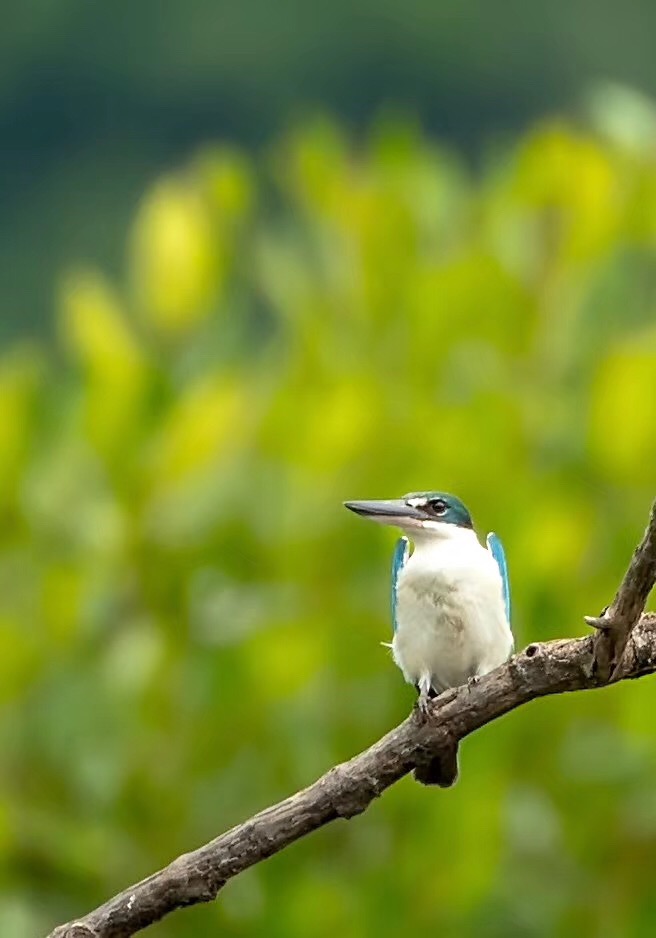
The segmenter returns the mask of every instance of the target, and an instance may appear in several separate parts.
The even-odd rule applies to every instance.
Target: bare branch
[[[656,581],[656,500],[651,509],[649,521],[642,541],[636,549],[613,602],[597,617],[586,617],[586,622],[600,631],[595,640],[594,670],[600,680],[605,681],[616,678],[618,673],[618,665],[621,660],[630,632],[639,620],[651,591]]]
[[[377,796],[413,769],[425,767],[435,756],[452,754],[459,741],[479,728],[537,697],[599,687],[606,681],[599,669],[600,651],[607,639],[610,645],[609,662],[619,661],[612,675],[614,680],[633,679],[656,671],[656,613],[639,616],[656,579],[656,502],[645,537],[636,551],[613,604],[603,619],[599,636],[533,644],[475,684],[447,691],[432,702],[428,720],[415,712],[367,750],[328,771],[311,786],[260,813],[199,848],[174,860],[171,864],[124,891],[79,920],[57,927],[47,938],[127,938],[176,909],[215,899],[222,886],[232,877],[276,853],[307,834],[338,818],[350,818],[364,811]]]

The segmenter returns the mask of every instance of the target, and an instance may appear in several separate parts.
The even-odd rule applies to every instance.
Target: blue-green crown
[[[453,524],[465,528],[473,528],[473,523],[469,512],[465,505],[458,497],[446,492],[429,491],[412,493],[405,495],[403,500],[408,504],[421,509],[430,517],[440,522]]]

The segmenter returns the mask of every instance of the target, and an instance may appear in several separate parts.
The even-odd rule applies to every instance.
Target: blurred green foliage
[[[0,364],[0,852],[0,935],[33,938],[293,790],[376,739],[409,711],[414,695],[378,643],[388,638],[388,565],[394,536],[345,513],[340,500],[435,487],[456,491],[471,508],[482,533],[493,527],[505,539],[512,578],[518,643],[583,632],[583,617],[609,601],[647,518],[656,454],[656,122],[637,101],[600,106],[595,133],[555,123],[538,126],[511,149],[491,153],[477,174],[405,123],[379,122],[356,148],[334,123],[317,121],[285,136],[255,165],[240,152],[208,148],[186,167],[161,179],[144,195],[131,231],[126,274],[118,286],[96,270],[71,271],[61,284],[58,352],[23,343],[5,351]],[[437,933],[447,936],[653,935],[656,924],[652,871],[656,858],[656,735],[653,680],[600,692],[542,701],[505,717],[464,742],[459,784],[445,793],[404,780],[353,823],[337,823],[230,883],[212,906],[182,911],[152,929],[161,938],[219,934],[276,938]]]
[[[178,164],[207,139],[227,139],[258,146],[274,138],[298,116],[327,110],[360,131],[383,108],[408,109],[431,132],[476,152],[482,141],[514,133],[546,110],[573,113],[581,106],[586,88],[600,80],[619,82],[653,95],[656,88],[656,4],[651,0],[590,0],[436,2],[432,0],[125,0],[5,0],[0,43],[0,341],[17,334],[50,335],[52,286],[59,270],[77,258],[115,274],[120,262],[119,249],[137,197],[155,175]]]

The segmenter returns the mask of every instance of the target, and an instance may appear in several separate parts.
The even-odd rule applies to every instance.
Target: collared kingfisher
[[[507,567],[502,543],[494,533],[488,534],[485,548],[481,545],[474,531],[470,513],[460,499],[448,493],[431,491],[409,494],[400,499],[373,501],[347,501],[345,506],[356,513],[376,522],[401,528],[405,535],[397,543],[393,558],[391,595],[393,628],[392,653],[407,682],[414,684],[419,694],[417,705],[425,714],[430,699],[446,689],[474,681],[507,660],[513,651],[513,638],[510,626],[510,597]],[[415,549],[410,554],[409,539]]]

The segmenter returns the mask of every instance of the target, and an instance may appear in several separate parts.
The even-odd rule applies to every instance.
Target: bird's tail
[[[456,782],[458,775],[458,749],[455,745],[441,751],[439,756],[434,757],[424,765],[418,765],[414,771],[414,778],[423,785],[435,785],[445,788],[450,787]]]

